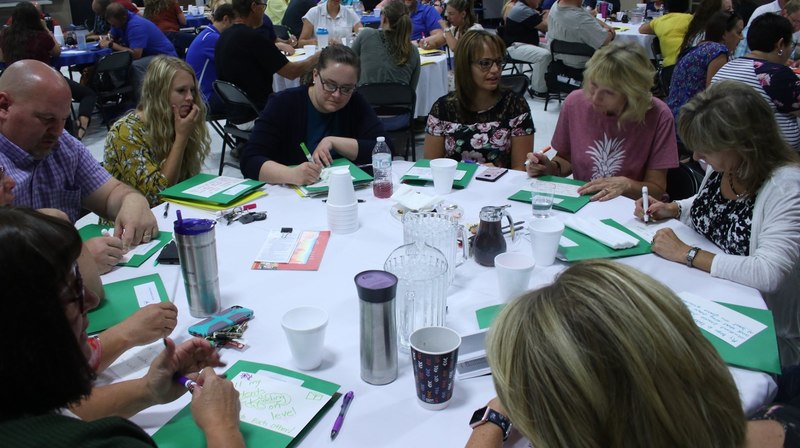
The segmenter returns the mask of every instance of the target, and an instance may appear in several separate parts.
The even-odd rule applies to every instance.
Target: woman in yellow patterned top
[[[135,110],[131,111],[114,123],[106,137],[104,157],[104,166],[112,175],[142,192],[153,207],[161,202],[157,194],[164,189],[199,173],[203,162],[210,150],[210,139],[205,123],[206,108],[198,92],[198,86],[194,70],[181,59],[159,55],[150,63],[143,82],[140,102]]]

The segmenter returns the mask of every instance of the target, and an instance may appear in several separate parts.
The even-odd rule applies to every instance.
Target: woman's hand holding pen
[[[648,197],[649,206],[647,212],[651,220],[660,220],[672,218],[677,218],[678,209],[678,205],[672,202],[668,203],[662,202],[657,200],[651,196]],[[645,211],[642,207],[643,199],[639,198],[635,202],[634,216],[641,220]]]
[[[305,162],[293,168],[295,180],[294,185],[307,185],[315,183],[319,180],[322,169],[322,164],[315,162]]]
[[[196,372],[206,367],[217,367],[226,365],[221,360],[219,354],[209,342],[200,338],[192,338],[182,343],[178,346],[169,338],[163,338],[165,349],[155,358],[144,378],[151,399],[154,404],[161,404],[171,402],[184,394],[187,390],[184,385],[178,383],[173,379],[176,373],[183,374],[189,377],[188,372]]]
[[[527,155],[526,168],[527,172],[530,177],[536,177],[544,175],[559,175],[557,165],[542,153],[529,153]]]

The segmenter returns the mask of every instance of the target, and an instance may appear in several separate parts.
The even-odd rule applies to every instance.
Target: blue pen
[[[351,391],[346,393],[343,399],[340,412],[336,419],[331,432],[331,439],[335,439],[341,429],[345,415],[354,396],[354,392]]]

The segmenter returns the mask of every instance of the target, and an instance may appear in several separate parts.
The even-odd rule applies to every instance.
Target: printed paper
[[[182,193],[201,197],[208,198],[229,189],[234,186],[242,183],[246,181],[245,179],[240,179],[223,176],[220,176],[192,187]]]
[[[288,233],[277,230],[271,230],[268,235],[267,239],[257,255],[255,262],[284,263],[289,263],[297,245],[302,232],[292,233]]]

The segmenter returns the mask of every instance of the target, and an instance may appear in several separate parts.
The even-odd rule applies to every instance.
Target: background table
[[[447,56],[444,54],[433,56],[422,56],[421,60],[420,75],[416,90],[416,100],[415,117],[423,117],[427,116],[432,105],[442,96],[446,95],[448,91],[448,75]],[[273,90],[275,93],[300,85],[300,78],[290,80],[276,73],[273,77]],[[290,61],[301,61],[306,59],[308,55],[303,54],[289,57]]]
[[[495,395],[490,375],[456,382],[452,404],[443,411],[428,411],[417,405],[409,355],[400,353],[398,379],[387,386],[372,386],[360,380],[358,296],[352,279],[361,270],[380,269],[389,253],[403,243],[402,224],[390,215],[391,200],[375,199],[369,189],[355,192],[365,203],[359,205],[360,230],[348,235],[332,234],[319,271],[254,271],[249,268],[270,229],[326,230],[326,205],[319,199],[302,199],[291,189],[280,186],[268,186],[268,195],[258,200],[258,211],[268,211],[267,221],[216,227],[222,307],[239,304],[253,309],[256,315],[245,335],[250,346],[243,353],[225,348],[221,357],[230,364],[242,359],[292,368],[291,356],[279,320],[291,308],[308,304],[324,308],[329,314],[323,365],[309,374],[341,385],[341,393],[353,390],[356,394],[336,444],[340,448],[379,446],[383,448],[406,448],[425,440],[428,446],[463,446],[472,431],[467,423],[474,410],[482,406]],[[766,306],[757,291],[660,258],[652,254],[619,260],[661,280],[676,292],[689,291],[716,300],[762,308]],[[456,270],[456,277],[449,289],[447,325],[463,336],[479,331],[474,310],[499,303],[494,269],[480,266],[470,259]],[[523,172],[510,172],[494,183],[473,181],[468,188],[448,194],[447,200],[460,204],[465,210],[464,223],[477,223],[481,206],[511,204],[509,211],[515,220],[530,220],[531,205],[505,200],[529,182]],[[159,272],[168,292],[175,290],[175,302],[179,309],[178,324],[171,337],[179,341],[188,338],[187,328],[200,319],[190,317],[179,266],[153,266],[152,259],[139,268],[119,268],[103,277],[104,283]],[[767,374],[732,368],[746,410],[750,412],[773,397],[776,386]],[[133,350],[101,376],[100,381],[143,376],[150,359],[164,347],[159,340],[148,347]],[[131,419],[152,434],[190,400],[188,393],[175,402],[148,409]],[[624,222],[631,217],[634,202],[623,197],[608,202],[589,204],[580,212],[580,216],[611,218]],[[329,446],[329,432],[337,414],[338,402],[297,446],[302,447]],[[211,213],[185,207],[170,206],[169,220],[162,218],[163,204],[155,212],[163,230],[171,230],[176,209],[181,209],[184,217],[211,218]],[[566,265],[558,261],[553,267],[535,267],[530,283],[531,289],[549,283]],[[687,243],[710,249],[713,245],[674,219],[670,224]],[[408,162],[395,162],[393,174],[395,181],[412,165]],[[529,241],[523,239],[509,246],[511,250],[530,251]],[[555,211],[556,218],[563,219],[567,214]],[[432,194],[432,187],[421,187],[422,191]]]
[[[186,26],[188,27],[199,28],[200,26],[212,24],[208,17],[204,14],[190,15],[187,13],[185,15],[187,23]]]
[[[109,54],[113,51],[108,48],[100,48],[98,44],[89,44],[88,49],[86,50],[79,50],[76,48],[68,48],[62,47],[61,55],[53,60],[52,64],[57,70],[64,66],[69,66],[81,64],[92,64],[96,62],[105,55]]]
[[[633,42],[638,44],[644,48],[649,59],[656,59],[652,51],[652,43],[656,36],[651,34],[643,34],[638,31],[640,25],[633,25],[629,23],[615,22],[609,22],[609,25],[616,28],[629,28],[623,32],[615,28],[616,35],[615,40],[623,42]]]

